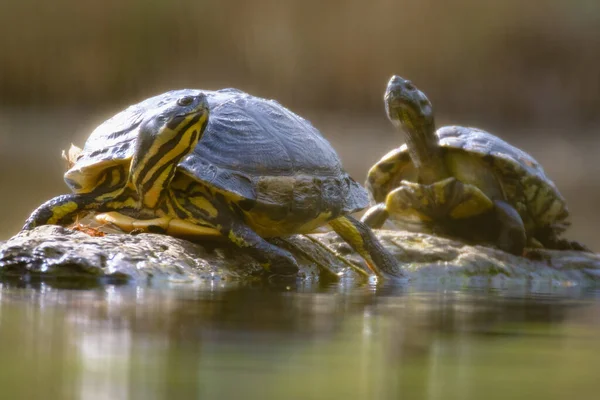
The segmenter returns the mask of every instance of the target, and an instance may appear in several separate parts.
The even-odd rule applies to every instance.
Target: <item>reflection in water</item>
[[[345,288],[338,286],[278,288],[250,287],[153,287],[109,286],[83,290],[58,288],[49,285],[2,283],[0,294],[0,398],[114,399],[129,398],[151,399],[176,398],[312,399],[331,398],[394,399],[398,398],[457,399],[591,397],[597,390],[597,379],[600,330],[598,297],[589,292],[545,294],[484,291],[426,291],[392,288]]]

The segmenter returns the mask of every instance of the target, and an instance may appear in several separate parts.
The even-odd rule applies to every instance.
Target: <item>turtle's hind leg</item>
[[[97,205],[94,199],[89,196],[73,194],[68,194],[55,197],[44,203],[35,210],[26,221],[22,230],[30,230],[41,225],[65,225],[71,223],[79,212],[92,208]]]
[[[588,252],[593,253],[593,251],[583,244],[577,241],[573,241],[566,239],[560,238],[558,232],[550,227],[536,231],[535,239],[539,241],[543,246],[544,248],[554,250],[570,250]]]
[[[523,221],[517,211],[509,204],[502,200],[495,200],[494,203],[496,217],[499,225],[499,235],[496,245],[502,250],[517,255],[522,255],[527,241],[526,233]]]
[[[384,203],[380,203],[368,209],[361,219],[361,222],[372,228],[376,229],[380,229],[384,224],[388,218],[389,214]]]

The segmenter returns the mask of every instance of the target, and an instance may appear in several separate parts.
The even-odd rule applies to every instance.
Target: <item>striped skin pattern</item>
[[[79,212],[89,210],[101,211],[122,210],[130,210],[139,214],[154,215],[159,204],[163,202],[166,194],[164,182],[170,182],[175,173],[177,164],[196,145],[208,119],[208,106],[204,95],[199,94],[195,96],[183,96],[166,103],[144,116],[135,129],[139,129],[139,139],[136,143],[137,149],[130,160],[118,160],[114,162],[102,160],[99,167],[86,169],[79,167],[79,161],[85,157],[85,151],[78,155],[78,160],[65,176],[67,183],[70,183],[74,193],[53,198],[35,210],[26,222],[24,229],[30,229],[40,224],[70,223]]]
[[[189,153],[196,145],[199,139],[199,135],[204,131],[207,121],[206,114],[194,114],[187,116],[181,116],[170,121],[158,137],[146,141],[138,139],[136,155],[141,155],[133,159],[131,167],[131,185],[135,188],[142,207],[146,208],[155,209],[161,201],[164,190],[173,177],[177,166],[183,157]]]

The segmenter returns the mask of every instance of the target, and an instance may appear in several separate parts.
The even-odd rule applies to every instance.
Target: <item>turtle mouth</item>
[[[192,110],[176,114],[174,118],[184,118],[195,115],[202,114],[208,112],[208,107],[203,105]]]
[[[397,120],[401,119],[408,114],[413,115],[415,111],[410,102],[406,98],[399,96],[394,95],[386,98],[386,106],[388,114],[393,120]]]
[[[396,89],[391,89],[387,91],[385,98],[387,104],[391,107],[402,107],[402,106],[406,107],[408,102],[410,102],[412,98],[406,91],[401,88],[394,88]]]
[[[197,116],[201,117],[203,115],[208,111],[204,108],[200,108],[200,109],[178,114],[173,117],[168,123],[167,126],[171,129],[175,129],[183,123],[184,121]]]

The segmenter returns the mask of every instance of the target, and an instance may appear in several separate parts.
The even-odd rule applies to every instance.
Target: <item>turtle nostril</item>
[[[401,77],[397,75],[395,75],[391,77],[389,83],[391,85],[401,85],[405,80]]]

